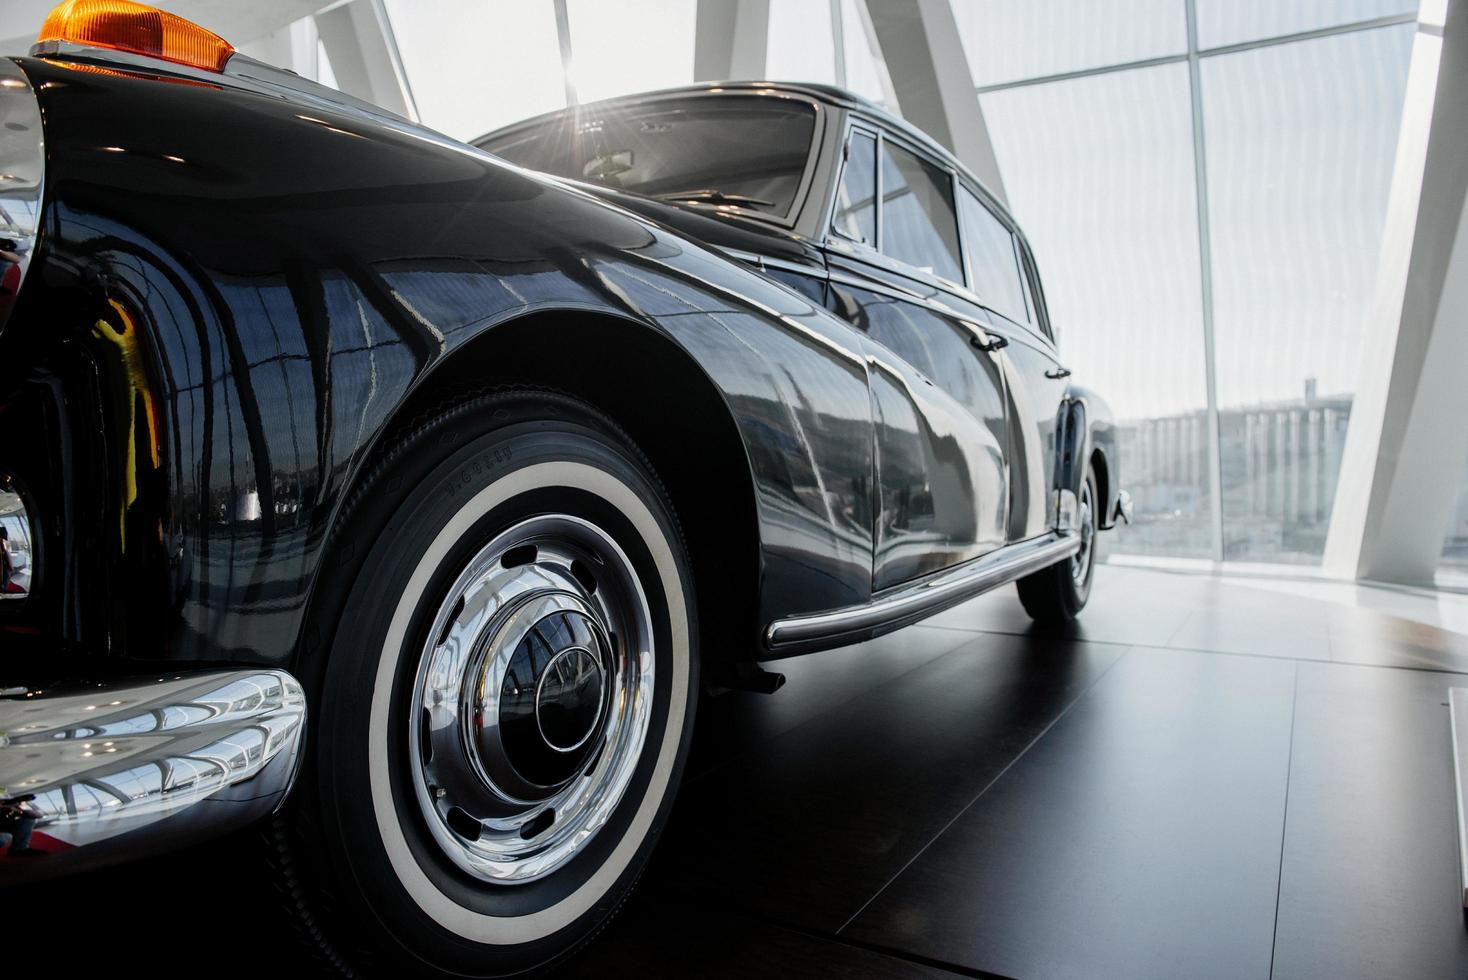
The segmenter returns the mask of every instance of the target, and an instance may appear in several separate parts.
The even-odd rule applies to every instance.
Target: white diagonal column
[[[1003,183],[976,93],[976,89],[949,0],[865,0],[903,117],[950,149],[1002,202],[1005,198]]]
[[[1324,560],[1327,572],[1341,577],[1418,584],[1432,582],[1468,448],[1468,223],[1464,208],[1468,186],[1468,0],[1423,0],[1413,49],[1375,293],[1363,343],[1364,362],[1346,442]]]
[[[418,115],[382,0],[351,0],[315,16],[317,28],[339,90],[416,121]]]
[[[763,80],[766,72],[766,55],[768,43],[769,0],[698,0],[695,35],[694,79],[698,81]]]

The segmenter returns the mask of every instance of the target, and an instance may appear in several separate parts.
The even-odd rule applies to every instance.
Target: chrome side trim
[[[1045,536],[1013,544],[915,583],[890,590],[861,605],[778,620],[767,626],[764,642],[771,652],[782,654],[808,648],[833,646],[864,639],[916,622],[945,608],[1040,569],[1070,558],[1080,549],[1080,536],[1052,532]]]
[[[81,869],[184,844],[238,828],[274,811],[289,791],[297,771],[305,725],[306,705],[303,689],[291,675],[281,670],[253,669],[188,674],[51,691],[23,691],[0,698],[0,829],[17,837],[34,830],[31,860],[0,860],[0,884]]]

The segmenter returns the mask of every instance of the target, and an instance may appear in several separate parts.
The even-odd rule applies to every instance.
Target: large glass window
[[[976,86],[984,86],[1182,53],[1187,49],[1184,0],[955,0],[952,9]]]
[[[840,15],[842,26],[843,54],[847,89],[893,111],[897,109],[890,98],[891,84],[879,45],[876,40],[865,3],[860,0],[840,0]]]
[[[603,0],[566,0],[572,62],[571,79],[578,102],[585,103],[616,96],[684,85],[693,82],[696,4],[690,0],[618,0],[613,4]],[[486,6],[498,8],[499,0]]]
[[[1051,320],[1067,363],[1084,382],[1104,394],[1119,422],[1120,467],[1136,508],[1136,521],[1111,539],[1118,552],[1205,557],[1211,552],[1205,369],[1190,99],[1185,64],[1123,71],[986,93],[981,100],[1012,211],[1024,229],[1040,265]]]
[[[1205,49],[1342,25],[1381,17],[1416,14],[1418,0],[1197,0],[1199,45]]]
[[[1361,337],[1372,295],[1402,102],[1413,28],[1406,26],[1357,32],[1207,58],[1202,62],[1203,110],[1206,127],[1213,266],[1216,376],[1220,418],[1225,559],[1316,562],[1323,552],[1353,397],[1361,367]]]
[[[426,15],[421,0],[385,0],[387,12],[421,118],[428,125],[458,139],[471,139],[508,123],[565,106],[565,87],[553,4],[541,0],[498,0],[490,5],[477,0],[435,0],[431,15]]]
[[[835,35],[830,0],[779,0],[769,6],[765,78],[785,81],[805,81],[831,84],[837,82],[837,54],[834,43]]]
[[[903,148],[883,140],[881,158],[881,251],[914,267],[954,282],[963,282],[951,175]]]
[[[567,114],[561,122],[483,144],[488,150],[531,169],[668,199],[733,205],[783,216],[790,210],[808,163],[816,115],[810,103],[762,96],[736,97],[725,96],[666,99]]]
[[[970,287],[992,308],[1019,323],[1027,322],[1026,300],[1013,234],[969,189],[960,187],[959,206]]]
[[[856,131],[851,134],[846,161],[838,188],[833,227],[846,238],[876,247],[876,139],[872,134]]]
[[[1438,577],[1452,580],[1456,583],[1468,584],[1468,465],[1464,466],[1459,483],[1459,493],[1445,533]]]

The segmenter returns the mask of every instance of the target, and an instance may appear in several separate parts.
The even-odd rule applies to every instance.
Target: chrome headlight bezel
[[[22,68],[14,59],[0,57],[0,331],[4,327],[17,299],[34,256],[41,227],[46,162],[42,116],[35,88]]]

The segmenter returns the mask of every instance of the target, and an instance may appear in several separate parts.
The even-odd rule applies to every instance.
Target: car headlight
[[[0,58],[0,326],[2,330],[15,303],[36,245],[41,216],[45,160],[42,120],[36,93],[30,81],[17,63],[9,58]]]

